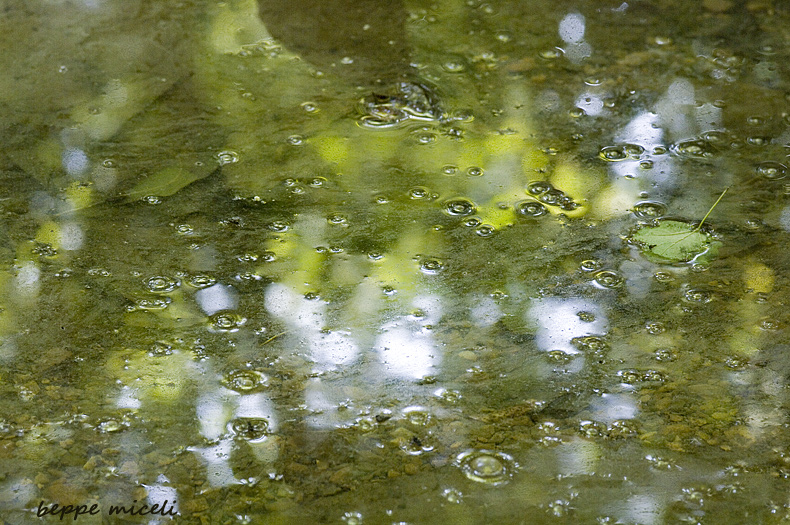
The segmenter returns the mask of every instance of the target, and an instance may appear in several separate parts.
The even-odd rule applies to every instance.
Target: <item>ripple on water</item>
[[[524,201],[516,204],[516,210],[519,215],[530,218],[534,218],[546,215],[548,211],[544,205],[539,202],[533,201]]]
[[[164,276],[153,276],[145,281],[146,288],[151,292],[156,293],[169,293],[176,289],[181,283],[176,279]]]
[[[257,391],[266,386],[267,378],[261,371],[252,369],[237,369],[231,371],[225,375],[222,382],[229,389],[242,393],[249,393]]]
[[[229,430],[239,439],[251,441],[259,440],[266,437],[269,433],[269,424],[268,420],[264,418],[243,417],[239,417],[232,420],[229,424]]]
[[[476,209],[474,203],[466,199],[460,198],[448,200],[444,204],[444,211],[448,214],[454,216],[466,216],[475,213]]]
[[[210,316],[210,326],[213,331],[222,332],[235,332],[245,323],[246,319],[243,317],[231,311],[221,311]]]
[[[512,457],[504,453],[485,450],[472,450],[461,453],[456,459],[457,464],[468,479],[481,483],[495,486],[504,484],[510,481],[517,466]]]

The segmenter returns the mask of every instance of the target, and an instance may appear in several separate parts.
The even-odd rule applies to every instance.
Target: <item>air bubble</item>
[[[701,158],[710,157],[714,151],[710,144],[706,141],[702,140],[688,140],[672,144],[670,148],[676,155],[695,158]]]
[[[605,339],[599,336],[586,336],[574,338],[571,342],[579,349],[585,351],[596,353],[602,352],[608,349],[608,344]]]
[[[458,167],[454,165],[444,165],[441,170],[444,175],[455,175],[458,171]]]
[[[493,235],[497,231],[492,225],[482,224],[476,228],[475,232],[478,236],[483,237],[489,237]]]
[[[134,306],[131,310],[137,309],[146,310],[160,310],[164,309],[168,307],[171,301],[170,297],[163,297],[159,298],[143,298],[136,301]]]
[[[756,173],[762,177],[769,179],[776,180],[783,179],[786,175],[787,171],[787,167],[781,163],[770,161],[760,163],[756,167]]]
[[[416,187],[409,190],[408,194],[411,199],[415,200],[424,199],[430,195],[429,189],[422,187]]]
[[[239,156],[235,151],[226,150],[228,151],[223,151],[217,154],[217,159],[220,166],[235,163],[239,161]]]
[[[312,114],[316,113],[320,110],[319,109],[316,103],[308,101],[309,102],[304,102],[299,106],[306,112]]]
[[[696,289],[688,289],[684,294],[684,300],[688,302],[699,303],[707,303],[712,301],[713,297],[712,293],[708,291]]]
[[[290,135],[286,140],[286,142],[290,145],[295,146],[299,146],[303,144],[304,142],[304,137],[300,135]]]
[[[621,286],[624,280],[622,276],[617,272],[608,270],[596,272],[593,277],[595,282],[600,286],[604,288],[611,289]]]
[[[245,323],[246,319],[239,315],[232,312],[224,311],[222,312],[217,312],[210,317],[210,326],[214,331],[223,332],[235,332]]]
[[[484,170],[483,169],[479,167],[474,166],[467,169],[467,173],[469,176],[476,177],[482,176],[484,174]]]
[[[662,203],[654,201],[643,201],[636,204],[633,209],[634,214],[639,218],[644,219],[654,219],[659,218],[665,215],[667,211],[667,207]]]
[[[420,427],[427,426],[430,421],[430,415],[427,410],[421,407],[412,407],[404,410],[404,416],[407,422],[411,425]]]
[[[587,260],[581,262],[580,269],[585,272],[591,272],[599,270],[603,266],[601,262],[596,260],[591,259]]]
[[[466,216],[475,213],[476,209],[474,203],[465,199],[453,199],[444,203],[444,209],[447,214],[454,216]]]
[[[443,263],[438,259],[433,258],[429,258],[422,261],[420,268],[422,272],[428,275],[433,275],[438,273],[444,269]]]
[[[340,214],[332,214],[327,217],[327,221],[329,224],[336,225],[342,225],[347,223],[347,221],[346,217]]]
[[[545,181],[537,181],[530,183],[527,187],[527,192],[532,195],[541,195],[553,189],[553,186],[549,182]]]
[[[185,278],[185,283],[192,287],[200,289],[209,287],[216,283],[216,279],[210,276],[203,274],[194,274],[196,275],[191,275]]]
[[[154,293],[169,293],[176,289],[180,284],[178,280],[163,276],[155,276],[148,279],[145,283],[147,289]]]
[[[277,232],[284,232],[288,230],[289,226],[286,222],[282,221],[274,221],[267,226],[269,230]]]
[[[97,430],[101,433],[114,433],[122,430],[127,427],[123,422],[113,418],[109,418],[102,421],[96,426]]]
[[[263,373],[257,370],[243,369],[238,369],[230,372],[223,378],[223,382],[227,388],[240,392],[245,393],[253,392],[260,389],[266,385],[267,379]]]
[[[485,450],[474,450],[462,453],[457,457],[456,462],[466,477],[470,480],[485,484],[497,486],[506,483],[511,479],[516,466],[512,457],[504,453]]]
[[[263,418],[241,417],[232,420],[229,424],[230,431],[236,436],[241,439],[252,441],[259,440],[265,437],[269,432],[269,423],[267,419]]]
[[[547,214],[548,212],[545,206],[539,202],[533,201],[525,201],[517,204],[516,209],[519,214],[526,217],[539,217]]]

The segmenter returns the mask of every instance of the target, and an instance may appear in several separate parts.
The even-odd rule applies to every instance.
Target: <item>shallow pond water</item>
[[[790,434],[788,426],[790,243],[790,56],[790,7],[779,0],[481,2],[477,0],[305,2],[104,0],[4,1],[0,24],[2,47],[0,188],[0,516],[11,525],[71,519],[83,523],[625,523],[780,523],[790,520]]]

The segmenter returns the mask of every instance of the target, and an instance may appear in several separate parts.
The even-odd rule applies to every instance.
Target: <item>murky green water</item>
[[[788,427],[790,243],[790,70],[790,7],[780,0],[480,2],[473,0],[320,3],[99,0],[4,1],[0,23],[1,220],[0,225],[0,514],[10,525],[75,519],[61,507],[84,505],[78,523],[507,523],[778,523],[790,520],[790,433]]]

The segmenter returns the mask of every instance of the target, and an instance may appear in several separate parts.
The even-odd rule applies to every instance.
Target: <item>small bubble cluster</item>
[[[644,152],[644,148],[641,146],[633,144],[624,144],[620,145],[616,145],[603,147],[599,152],[599,157],[604,160],[610,162],[614,162],[632,159],[639,159]]]
[[[624,370],[619,370],[616,375],[622,383],[628,384],[632,384],[644,382],[666,382],[666,377],[663,372],[652,369],[648,370],[626,369]]]
[[[579,204],[574,202],[572,198],[560,190],[555,188],[548,181],[537,181],[530,183],[527,187],[527,192],[531,195],[535,196],[537,200],[546,205],[560,208],[565,211],[572,211],[578,208]]]
[[[232,420],[229,424],[230,430],[237,438],[250,441],[260,440],[269,434],[269,421],[264,418],[239,417]]]

